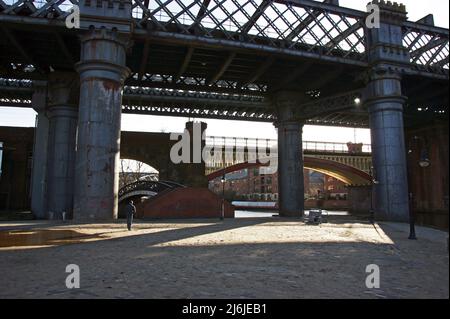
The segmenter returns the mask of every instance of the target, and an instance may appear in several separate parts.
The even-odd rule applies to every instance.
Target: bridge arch
[[[309,156],[304,156],[304,168],[319,172],[335,178],[341,181],[347,185],[367,185],[371,184],[372,178],[369,174],[350,166],[333,161]],[[261,167],[266,165],[258,162],[254,163],[245,162],[222,169],[207,175],[208,181],[211,181],[224,175],[240,170]]]
[[[153,169],[159,173],[160,171],[160,166],[162,165],[161,160],[160,162],[158,158],[153,158],[141,156],[138,155],[140,154],[135,154],[128,152],[124,153],[120,153],[120,160],[123,161],[129,161],[138,163],[142,163],[144,165],[144,169],[149,167]]]
[[[159,171],[158,166],[154,165],[153,162],[146,161],[146,162],[132,158],[121,156],[119,164],[119,173],[141,174],[140,178],[146,175],[157,174],[159,175]]]

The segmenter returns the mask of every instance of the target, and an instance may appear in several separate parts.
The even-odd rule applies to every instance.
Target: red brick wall
[[[151,199],[136,205],[137,211],[137,218],[218,218],[221,216],[222,204],[222,199],[218,196],[207,189],[203,188],[180,188],[173,191],[163,194],[157,198]],[[225,218],[234,218],[234,207],[225,201]]]
[[[0,178],[0,209],[17,210],[24,210],[29,209],[30,203],[30,191],[31,169],[32,164],[31,157],[33,148],[34,128],[0,127],[0,141],[4,142],[3,160],[2,165],[2,175]]]
[[[418,223],[441,228],[448,229],[449,211],[448,201],[449,199],[449,130],[448,123],[436,124],[424,128],[408,130],[406,136],[407,148],[412,151],[408,155],[408,160],[410,175],[410,190],[413,194],[413,207],[416,217]],[[431,165],[427,168],[421,168],[418,164],[421,154],[424,149],[428,151],[429,158]],[[418,139],[414,139],[415,135]]]

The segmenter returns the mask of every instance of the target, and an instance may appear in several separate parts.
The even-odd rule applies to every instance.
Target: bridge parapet
[[[247,162],[256,162],[258,154],[266,154],[270,157],[277,158],[277,147],[278,141],[271,139],[258,139],[230,137],[206,136],[206,146],[222,154],[215,154],[206,161],[206,167],[207,175],[220,169]],[[332,161],[346,165],[357,169],[369,174],[371,170],[372,162],[371,151],[372,153],[371,145],[367,144],[338,143],[328,142],[303,141],[303,153],[308,156]]]
[[[332,142],[310,141],[303,141],[303,150],[306,152],[312,152],[339,153],[346,154],[344,153],[357,154],[371,154],[371,144],[365,144],[342,143]],[[206,136],[206,145],[214,147],[214,146],[221,147],[243,147],[247,149],[250,148],[271,148],[276,147],[278,141],[274,139],[246,138],[234,137]],[[361,151],[355,151],[351,146],[354,145],[361,145]]]

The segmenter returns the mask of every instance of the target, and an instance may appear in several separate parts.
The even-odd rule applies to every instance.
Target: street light
[[[374,224],[375,223],[375,219],[374,200],[374,195],[373,197],[374,190],[374,186],[379,184],[379,181],[376,180],[374,172],[375,172],[375,170],[373,166],[370,167],[370,173],[369,171],[370,176],[372,176],[371,182],[372,184],[372,188],[370,194],[370,220],[371,224]]]
[[[224,220],[225,212],[225,189],[226,177],[224,174],[221,180],[222,186],[222,199],[221,216],[220,220]]]
[[[422,168],[428,168],[431,164],[430,160],[428,156],[428,153],[426,149],[424,149],[423,151],[422,149],[421,156],[419,162],[419,166]]]
[[[1,178],[2,170],[2,165],[3,149],[3,142],[0,142],[0,176]]]
[[[421,141],[422,146],[418,163],[419,167],[424,169],[430,167],[431,163],[430,159],[429,159],[426,140],[422,137],[414,136],[410,142],[409,145],[408,155],[412,156],[414,154],[413,143],[416,144]],[[413,202],[414,204],[414,198],[412,190],[412,177],[411,170],[412,158],[408,164],[408,184],[409,192],[408,190],[409,198],[410,222],[410,233],[409,240],[417,240],[415,228],[415,220],[414,207]]]

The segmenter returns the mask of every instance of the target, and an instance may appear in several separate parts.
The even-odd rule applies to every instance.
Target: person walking
[[[136,206],[135,208],[134,203],[131,199],[126,206],[127,222],[127,227],[129,231],[131,231],[133,219],[133,217],[136,212]]]

